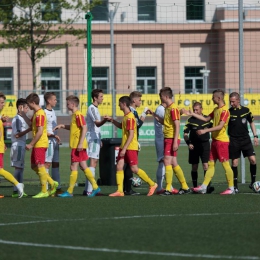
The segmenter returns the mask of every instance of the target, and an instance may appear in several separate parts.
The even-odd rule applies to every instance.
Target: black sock
[[[238,172],[237,167],[232,166],[231,169],[232,167],[233,173],[234,183],[234,187],[236,187],[237,189],[238,185],[237,186],[238,182]]]
[[[130,192],[132,185],[132,180],[133,174],[131,170],[129,165],[126,165],[125,169],[124,170],[124,181],[123,186],[124,184],[123,190],[127,192]]]
[[[197,187],[198,172],[196,171],[191,171],[191,177],[192,179],[193,187]]]
[[[257,168],[255,163],[255,165],[251,164],[250,163],[250,167],[251,179],[251,183],[252,185],[255,181],[256,177],[256,172]]]

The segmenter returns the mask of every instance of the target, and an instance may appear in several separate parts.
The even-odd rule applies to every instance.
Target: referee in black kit
[[[189,150],[189,164],[192,164],[191,176],[193,184],[193,187],[197,187],[198,171],[198,166],[200,157],[203,165],[204,173],[205,174],[208,168],[208,164],[210,152],[210,144],[209,140],[210,138],[210,134],[206,133],[202,135],[197,135],[197,130],[208,128],[211,128],[213,124],[211,121],[206,122],[198,119],[194,117],[190,117],[186,122],[184,129],[184,139],[188,146]],[[197,114],[202,115],[202,110],[203,110],[201,102],[195,102],[193,105],[193,112]],[[207,188],[207,193],[210,193],[214,191],[214,187],[210,187],[210,183]]]
[[[237,193],[239,192],[237,183],[238,173],[237,167],[238,165],[238,160],[242,152],[243,156],[248,158],[250,163],[251,183],[249,186],[250,189],[252,189],[252,185],[255,181],[256,177],[256,169],[257,171],[255,152],[250,138],[247,123],[248,121],[254,137],[254,145],[257,146],[258,144],[258,138],[254,122],[254,118],[248,107],[241,106],[240,101],[240,95],[236,92],[234,92],[229,95],[229,99],[231,107],[229,110],[230,112],[230,120],[228,126],[228,133],[230,137],[229,154],[230,158],[232,161],[232,168],[234,175],[234,184],[235,192]]]

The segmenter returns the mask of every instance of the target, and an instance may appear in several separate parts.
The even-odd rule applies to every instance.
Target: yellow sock
[[[40,190],[44,193],[47,192],[47,173],[45,167],[39,167],[38,169],[38,173],[42,187],[42,190]]]
[[[222,163],[222,165],[225,171],[226,177],[228,183],[228,187],[232,187],[232,188],[234,187],[233,172],[231,167],[230,166],[229,161],[226,161]]]
[[[208,164],[208,169],[205,174],[203,184],[207,186],[208,186],[212,179],[214,175],[215,169],[215,162],[213,161],[209,161]]]
[[[166,190],[171,191],[172,185],[173,176],[173,172],[172,165],[167,165],[166,167],[165,165],[165,170],[166,186]]]
[[[146,173],[146,172],[139,168],[137,174],[142,180],[149,184],[149,186],[154,186],[155,184],[149,177]]]
[[[47,181],[52,187],[54,183],[54,181],[50,176],[48,172],[46,172],[47,174]]]
[[[118,187],[118,191],[122,193],[123,191],[123,186],[124,176],[124,172],[123,170],[121,171],[117,171],[116,174],[116,179]]]
[[[15,179],[13,175],[7,171],[5,171],[2,167],[0,170],[0,175],[2,176],[7,180],[12,183],[16,186],[19,182]]]
[[[92,186],[95,191],[98,187],[98,186],[92,173],[90,169],[88,168],[87,167],[84,171],[86,178],[88,179]]]
[[[78,171],[71,171],[70,178],[69,187],[67,191],[68,193],[73,194],[73,190],[77,180],[78,175]]]
[[[178,164],[177,166],[173,168],[173,170],[180,183],[182,187],[182,189],[186,190],[190,188],[188,186],[186,180],[184,176],[184,174],[180,166]]]

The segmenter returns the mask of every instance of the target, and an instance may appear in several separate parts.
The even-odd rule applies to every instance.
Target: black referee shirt
[[[184,133],[190,133],[189,135],[189,139],[191,143],[204,142],[209,140],[210,138],[210,134],[208,133],[206,133],[202,135],[198,135],[195,131],[207,128],[211,128],[213,124],[212,123],[211,121],[206,122],[196,118],[192,116],[193,117],[188,118],[188,119],[186,122],[184,129]],[[205,115],[202,116],[206,117]]]
[[[232,107],[229,109],[230,113],[230,118],[228,126],[228,132],[229,136],[234,137],[241,137],[248,136],[249,130],[248,132],[248,127],[247,122],[252,123],[254,120],[254,118],[252,114],[249,109],[249,108],[242,106],[238,107],[240,108],[234,108]]]

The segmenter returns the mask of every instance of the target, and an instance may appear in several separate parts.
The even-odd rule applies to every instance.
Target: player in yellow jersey
[[[154,193],[158,185],[150,179],[146,172],[139,168],[138,167],[138,152],[137,129],[137,125],[136,120],[134,115],[130,109],[131,99],[127,96],[122,96],[119,100],[119,104],[120,110],[124,112],[124,117],[122,122],[120,123],[110,117],[105,117],[110,121],[118,128],[122,129],[122,140],[117,159],[117,168],[116,177],[118,188],[116,192],[109,195],[109,196],[114,197],[119,197],[124,196],[123,187],[124,177],[124,173],[123,169],[125,163],[129,164],[132,172],[136,174],[144,181],[150,186],[147,196],[152,196]]]
[[[58,182],[56,182],[50,177],[45,168],[45,157],[46,151],[48,147],[47,126],[47,120],[46,115],[42,108],[39,106],[40,101],[39,97],[36,93],[32,93],[25,98],[30,109],[34,111],[34,114],[31,120],[32,133],[33,137],[30,143],[26,145],[26,150],[32,149],[31,158],[31,168],[35,171],[38,176],[39,174],[40,182],[42,187],[41,192],[31,198],[44,198],[49,196],[55,194],[56,190],[58,186]],[[51,189],[49,193],[47,190],[47,181],[51,185]],[[23,118],[28,122],[28,118],[23,114]]]
[[[208,169],[205,175],[204,180],[202,185],[194,188],[193,191],[197,193],[206,193],[207,187],[211,180],[214,175],[215,169],[215,164],[217,159],[221,162],[226,174],[226,178],[228,183],[228,189],[219,194],[224,195],[228,195],[235,194],[234,188],[233,177],[233,172],[230,166],[229,161],[229,138],[226,132],[230,117],[230,113],[228,108],[224,102],[224,92],[220,89],[213,91],[212,102],[218,106],[214,109],[211,114],[205,117],[197,114],[193,112],[182,109],[182,113],[193,116],[205,122],[213,120],[213,127],[206,129],[197,130],[197,134],[200,135],[210,132],[212,132],[212,140],[210,153],[210,157],[208,165]]]
[[[92,193],[87,197],[93,197],[97,195],[101,190],[98,186],[93,175],[91,171],[87,166],[88,155],[87,154],[87,139],[86,141],[87,126],[83,114],[78,110],[79,100],[76,96],[71,95],[66,98],[68,110],[72,112],[72,117],[70,125],[66,125],[62,124],[56,126],[53,130],[54,131],[62,128],[70,131],[70,138],[71,158],[71,164],[70,168],[71,170],[69,187],[67,191],[63,193],[58,195],[58,197],[67,198],[73,197],[73,193],[74,187],[76,183],[78,175],[78,165],[82,169],[86,177],[91,184],[93,188]]]
[[[11,173],[10,173],[3,168],[4,164],[4,153],[6,149],[6,147],[4,141],[4,129],[2,119],[4,118],[1,118],[0,121],[0,175],[10,182],[15,185],[18,191],[18,198],[24,197],[23,196],[24,191],[23,193],[24,186],[23,184],[18,182]],[[1,91],[0,93],[0,112],[4,107],[6,98],[4,94]],[[0,198],[4,198],[4,195],[0,195]]]
[[[182,170],[177,161],[177,153],[180,142],[180,112],[175,103],[173,103],[172,98],[173,96],[172,89],[168,87],[165,87],[160,90],[159,96],[160,95],[161,102],[166,104],[164,119],[160,117],[151,111],[149,109],[148,113],[152,114],[157,121],[164,125],[164,158],[165,172],[166,184],[166,188],[165,193],[159,194],[165,196],[172,195],[172,189],[173,171],[182,186],[178,192],[179,195],[186,194],[192,193],[191,192],[188,186]]]

